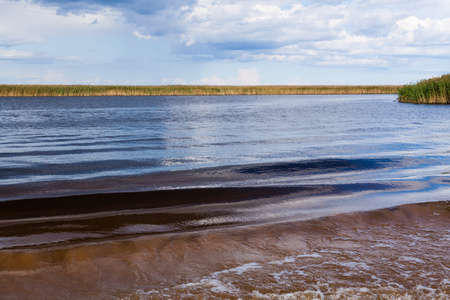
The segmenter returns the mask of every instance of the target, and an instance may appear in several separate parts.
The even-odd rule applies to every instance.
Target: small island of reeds
[[[439,77],[423,80],[419,81],[419,82],[406,85],[399,89],[399,96],[398,98],[400,102],[414,103],[439,104],[450,104],[450,74],[446,74]]]
[[[186,95],[320,95],[343,94],[397,94],[401,86],[393,85],[327,85],[295,86],[285,85],[237,86],[207,86],[185,85],[147,86],[136,86],[82,85],[0,85],[0,96],[11,97],[44,96],[163,96]]]

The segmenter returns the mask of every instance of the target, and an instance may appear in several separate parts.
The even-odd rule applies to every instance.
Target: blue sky
[[[0,0],[0,84],[118,84],[141,85],[193,84],[243,85],[264,84],[402,84],[447,73],[450,69],[450,6],[448,0],[310,0],[306,1],[276,0],[267,1],[207,0],[93,0]]]

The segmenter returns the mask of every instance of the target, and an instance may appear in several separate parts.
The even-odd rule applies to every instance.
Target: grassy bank
[[[184,85],[162,86],[108,86],[86,85],[0,85],[0,96],[105,96],[134,96],[167,95],[305,95],[310,94],[314,95],[339,94],[397,94],[401,86],[396,86],[392,85],[386,86],[264,86],[198,86]]]
[[[450,104],[450,74],[449,74],[438,77],[420,81],[416,83],[403,86],[399,91],[399,102],[417,103],[440,104]]]

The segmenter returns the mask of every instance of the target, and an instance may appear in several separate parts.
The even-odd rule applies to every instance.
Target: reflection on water
[[[99,97],[35,98],[0,98],[0,144],[2,148],[0,155],[0,185],[25,184],[36,182],[97,178],[107,176],[124,176],[145,174],[157,172],[222,166],[285,162],[330,158],[386,157],[390,158],[410,156],[435,156],[444,158],[447,166],[449,150],[448,137],[449,107],[437,106],[428,107],[396,103],[394,95],[347,95],[343,96],[278,96],[182,97]]]

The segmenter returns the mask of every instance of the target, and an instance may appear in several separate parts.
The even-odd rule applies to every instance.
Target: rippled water
[[[395,95],[344,95],[340,96],[251,96],[0,98],[0,293],[12,298],[43,297],[57,293],[62,298],[98,298],[98,294],[110,298],[190,298],[207,297],[276,299],[283,297],[315,299],[365,297],[375,294],[402,298],[445,297],[450,294],[448,234],[450,230],[448,202],[450,194],[450,106],[399,104]],[[383,209],[405,204],[392,213]],[[373,211],[369,218],[364,211]]]
[[[448,106],[420,106],[396,103],[394,95],[347,96],[270,96],[160,97],[12,98],[0,98],[1,152],[0,161],[1,185],[47,181],[92,178],[103,176],[117,176],[208,167],[254,164],[273,162],[293,162],[327,158],[400,158],[413,156],[420,158],[447,158],[450,146],[448,131],[450,111]]]

